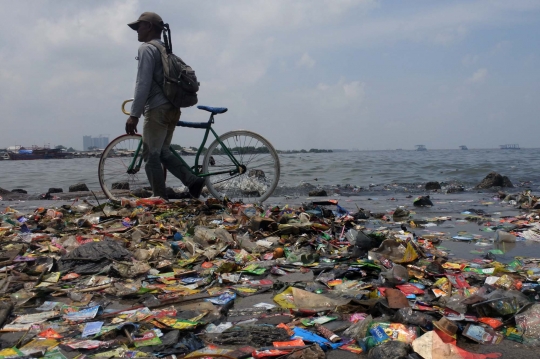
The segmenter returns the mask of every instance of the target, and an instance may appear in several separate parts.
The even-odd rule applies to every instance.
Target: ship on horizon
[[[500,145],[500,149],[504,149],[519,150],[520,148],[519,144],[506,144],[504,145]]]
[[[18,145],[16,146],[12,146],[7,148],[7,153],[10,160],[26,160],[49,159],[66,159],[74,157],[73,153],[66,152],[66,151],[59,148],[51,148],[46,146],[40,147],[34,145],[30,147],[26,147]]]

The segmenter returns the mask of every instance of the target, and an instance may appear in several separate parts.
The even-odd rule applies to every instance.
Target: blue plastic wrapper
[[[234,293],[227,292],[222,294],[218,297],[205,299],[205,301],[207,301],[217,305],[223,305],[228,303],[236,298],[236,294]]]
[[[330,348],[335,349],[339,348],[344,343],[333,343],[323,337],[301,328],[295,327],[293,330],[294,334],[290,339],[300,338],[306,342],[312,342],[318,344],[324,351]]]

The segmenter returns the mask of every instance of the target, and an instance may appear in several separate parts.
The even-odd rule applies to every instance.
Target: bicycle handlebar
[[[129,116],[130,114],[130,112],[127,112],[125,109],[125,105],[128,103],[133,101],[134,100],[133,98],[131,99],[125,100],[122,104],[121,109],[123,113]]]

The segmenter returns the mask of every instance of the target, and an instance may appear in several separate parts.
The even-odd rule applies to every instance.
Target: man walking
[[[187,167],[177,158],[173,155],[169,148],[176,125],[182,112],[168,101],[163,92],[162,87],[164,76],[161,55],[158,49],[154,45],[147,43],[153,40],[161,41],[161,34],[164,24],[161,17],[157,14],[152,12],[144,12],[137,21],[127,24],[138,33],[138,41],[142,43],[138,50],[138,68],[134,98],[131,109],[131,114],[126,123],[126,133],[132,135],[136,133],[140,115],[144,115],[143,132],[143,158],[146,163],[145,168],[154,196],[158,196],[168,200],[165,187],[165,181],[162,163],[168,171],[181,180],[183,184],[187,186],[192,197],[196,198],[200,197],[206,179],[193,175]]]

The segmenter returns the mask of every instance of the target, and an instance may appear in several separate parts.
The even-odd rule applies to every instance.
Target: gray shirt
[[[134,100],[131,107],[131,115],[135,117],[139,118],[144,112],[168,102],[161,88],[163,81],[163,66],[159,50],[154,46],[147,43],[142,43],[138,50],[138,69],[134,96]]]

